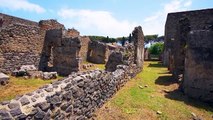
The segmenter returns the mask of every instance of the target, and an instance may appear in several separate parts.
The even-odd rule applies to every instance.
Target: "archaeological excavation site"
[[[64,23],[59,23],[56,19],[41,20],[37,22],[9,15],[4,13],[0,13],[0,120],[105,120],[173,120],[177,119],[190,120],[209,120],[213,119],[213,9],[198,10],[168,13],[165,25],[164,36],[153,39],[149,39],[144,33],[143,24],[133,27],[129,34],[125,35],[119,39],[106,37],[102,38],[82,35],[78,29],[65,27]],[[159,53],[155,54],[153,45],[161,45],[161,48],[156,49]],[[145,45],[151,42],[151,48]]]

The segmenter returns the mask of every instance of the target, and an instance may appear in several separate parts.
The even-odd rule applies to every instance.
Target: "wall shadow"
[[[172,75],[166,75],[164,76],[160,76],[155,80],[155,84],[161,85],[168,86],[172,84],[177,83],[177,80],[176,82],[173,78],[172,80]]]
[[[191,98],[185,95],[180,89],[176,89],[176,90],[170,92],[165,95],[166,98],[173,100],[181,101],[188,105],[193,106],[199,108],[206,109],[204,110],[209,111],[213,112],[213,104],[211,103],[207,103]]]
[[[160,61],[157,63],[151,63],[147,66],[150,67],[154,67],[165,68],[165,66],[163,66],[163,65]]]

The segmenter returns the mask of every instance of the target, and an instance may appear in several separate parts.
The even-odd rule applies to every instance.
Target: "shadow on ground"
[[[173,77],[170,75],[166,75],[164,76],[160,76],[155,80],[155,84],[161,85],[168,86],[172,84],[176,83],[178,82],[171,78]]]
[[[199,108],[206,109],[204,110],[213,112],[213,105],[211,104],[207,104],[209,103],[202,102],[198,100],[193,99],[185,95],[184,95],[183,91],[179,90],[181,89],[177,89],[175,90],[170,92],[165,95],[166,98],[170,99],[184,102],[185,104]]]
[[[209,103],[202,102],[198,100],[193,99],[185,95],[184,95],[183,91],[179,88],[177,89],[176,89],[165,94],[165,97],[172,100],[181,101],[185,103],[187,105],[193,106],[199,108],[206,109],[204,110],[209,111],[213,112],[213,104],[209,104]],[[160,76],[155,80],[155,84],[166,86],[173,85],[171,84],[175,84],[178,82],[173,79],[171,74],[168,73],[170,72],[166,72],[164,73],[158,73],[161,74],[165,74],[164,76]],[[149,67],[158,67],[156,68],[162,67],[160,68],[165,67],[159,62],[155,64],[149,64],[148,68]]]
[[[165,68],[166,67],[161,64],[163,63],[159,61],[158,63],[150,63],[148,67],[158,67],[163,68],[161,67]]]

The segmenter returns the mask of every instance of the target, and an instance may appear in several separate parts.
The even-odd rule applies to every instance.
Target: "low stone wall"
[[[46,85],[39,89],[31,93],[26,94],[10,101],[5,101],[0,104],[0,119],[4,120],[9,119],[45,119],[43,120],[56,119],[60,120],[65,119],[86,119],[90,118],[95,110],[100,107],[120,89],[120,87],[124,85],[125,82],[127,82],[129,73],[128,74],[129,69],[128,66],[121,65],[113,72],[109,72],[102,70],[98,70],[81,73],[74,73],[65,79],[54,82],[51,84]]]

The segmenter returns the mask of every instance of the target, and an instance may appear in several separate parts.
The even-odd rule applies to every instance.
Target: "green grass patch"
[[[136,77],[129,81],[108,103],[109,107],[118,109],[120,112],[117,113],[118,115],[127,117],[125,118],[128,119],[138,119],[139,116],[143,116],[143,109],[145,109],[153,114],[157,115],[153,118],[163,120],[187,119],[191,119],[192,115],[191,116],[191,112],[194,112],[199,115],[206,116],[203,118],[210,118],[213,113],[207,104],[205,104],[201,107],[198,107],[191,105],[186,104],[184,101],[180,100],[172,99],[168,98],[163,94],[167,94],[166,93],[162,93],[162,90],[170,88],[172,88],[173,83],[172,78],[167,69],[167,68],[157,61],[154,61],[150,62],[145,62],[144,64],[144,68],[143,72],[139,73]],[[160,111],[163,113],[159,115],[155,112]],[[179,97],[183,97],[184,96],[178,95]],[[194,103],[194,100],[190,101]],[[174,94],[178,94],[180,93],[176,93]]]
[[[18,95],[22,95],[33,91],[46,84],[50,84],[52,81],[63,78],[60,75],[57,79],[51,80],[43,80],[38,78],[38,79],[33,78],[27,79],[26,79],[22,77],[14,77],[10,76],[10,79],[8,84],[4,86],[0,86],[0,92],[1,90],[0,97],[0,103],[1,101],[10,100],[14,98]]]

